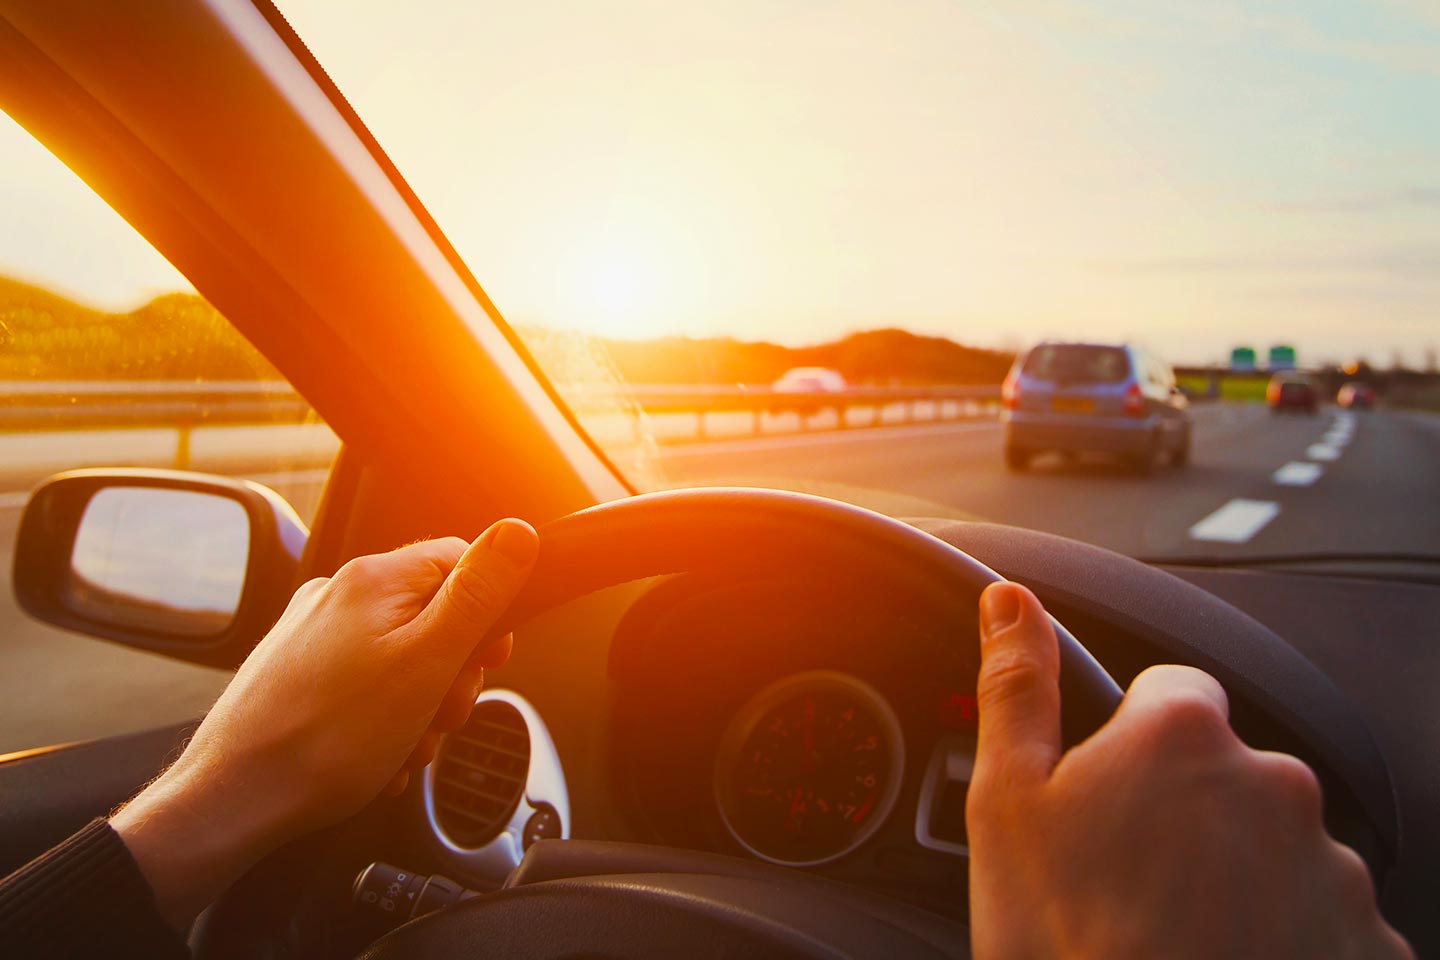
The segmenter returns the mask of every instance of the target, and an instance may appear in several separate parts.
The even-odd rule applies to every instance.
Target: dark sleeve
[[[105,819],[98,819],[53,849],[0,880],[0,948],[8,957],[81,958],[106,957],[189,958],[188,947],[159,913],[152,891],[131,853]]]

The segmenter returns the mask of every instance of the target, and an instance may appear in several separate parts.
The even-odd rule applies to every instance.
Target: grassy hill
[[[42,288],[0,276],[0,380],[57,379],[197,379],[244,380],[279,378],[279,374],[217,311],[198,295],[179,293],[161,296],[128,313],[106,313],[89,308]]]
[[[279,374],[212,306],[195,294],[176,293],[159,297],[132,311],[120,313],[96,311],[43,288],[0,276],[0,380],[173,379],[246,380],[279,378]],[[548,371],[559,380],[574,379],[576,355],[614,369],[629,382],[692,384],[770,383],[792,367],[819,366],[835,369],[855,384],[955,384],[1000,382],[1012,358],[1007,354],[970,348],[943,338],[918,336],[896,328],[855,333],[836,341],[805,347],[787,347],[765,342],[674,337],[643,341],[595,341],[577,335],[537,330],[521,331]]]

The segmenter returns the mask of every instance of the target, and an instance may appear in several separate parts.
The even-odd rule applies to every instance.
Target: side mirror
[[[21,608],[42,622],[183,660],[218,667],[236,667],[282,613],[292,593],[308,531],[288,503],[276,493],[258,484],[205,474],[139,469],[74,471],[53,476],[31,494],[20,523],[13,565],[14,594]]]

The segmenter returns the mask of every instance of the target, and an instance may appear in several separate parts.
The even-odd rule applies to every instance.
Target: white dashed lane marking
[[[1306,454],[1307,458],[1314,461],[1331,462],[1338,460],[1344,448],[1353,438],[1355,426],[1353,416],[1348,414],[1339,414],[1321,441],[1310,446]]]
[[[1195,540],[1239,544],[1248,542],[1280,513],[1280,503],[1272,501],[1237,498],[1230,501],[1191,527],[1188,535]],[[1353,438],[1355,427],[1353,414],[1339,413],[1320,442],[1312,443],[1306,451],[1306,461],[1290,461],[1273,472],[1272,481],[1278,486],[1305,487],[1313,485],[1324,475],[1325,469],[1321,464],[1338,461],[1344,448]]]
[[[1344,446],[1353,438],[1354,427],[1349,425],[1349,421],[1338,421],[1324,436],[1324,442],[1337,446]]]
[[[1324,468],[1316,463],[1300,461],[1293,461],[1278,469],[1271,477],[1276,484],[1287,486],[1310,486],[1323,475]]]
[[[1280,505],[1275,502],[1238,498],[1232,500],[1190,528],[1189,534],[1192,539],[1215,542],[1232,543],[1244,543],[1248,541],[1280,513]]]

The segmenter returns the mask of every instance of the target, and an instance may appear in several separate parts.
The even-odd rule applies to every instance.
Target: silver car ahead
[[[1192,429],[1187,399],[1177,386],[1172,368],[1149,352],[1134,345],[1044,342],[1018,357],[1002,388],[1006,464],[1013,470],[1026,470],[1034,456],[1048,450],[1067,454],[1100,453],[1118,456],[1146,473],[1163,457],[1178,467],[1188,463]]]

